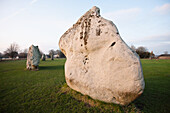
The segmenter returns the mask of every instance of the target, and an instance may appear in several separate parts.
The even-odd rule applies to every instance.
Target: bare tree
[[[168,54],[168,51],[164,51],[164,54]]]
[[[62,52],[61,50],[56,50],[56,54],[60,55],[59,56],[59,58],[65,58],[65,56]]]
[[[19,53],[19,58],[27,58],[28,49],[24,49],[23,51]]]
[[[150,56],[150,52],[148,52],[147,48],[142,46],[141,46],[136,49],[136,53],[141,57],[139,58],[149,58]]]
[[[130,48],[134,51],[136,51],[136,47],[133,45],[132,44]]]
[[[28,53],[28,49],[24,49],[23,52],[24,53]]]
[[[10,44],[10,46],[6,49],[8,50],[4,51],[4,54],[6,54],[10,57],[13,58],[17,56],[18,54],[19,46],[17,45],[19,44],[14,43]]]
[[[147,48],[142,46],[141,46],[137,48],[136,51],[145,52],[147,52]]]

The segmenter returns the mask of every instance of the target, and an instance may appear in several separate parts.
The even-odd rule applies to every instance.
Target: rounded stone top
[[[93,14],[93,15],[98,16],[100,16],[100,9],[98,7],[94,6],[91,8],[91,10]]]

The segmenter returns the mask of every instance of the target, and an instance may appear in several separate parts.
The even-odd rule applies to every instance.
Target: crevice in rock
[[[89,36],[90,29],[91,23],[91,19],[86,19],[85,22],[85,26],[84,39],[84,45],[87,45],[87,40]]]
[[[87,46],[86,48],[88,38],[89,36],[90,29],[91,23],[91,21],[90,16],[92,15],[86,15],[88,16],[84,16],[80,19],[81,23],[81,26],[80,39],[84,39],[85,50],[86,49],[87,51]]]
[[[116,99],[113,95],[112,101],[114,101],[115,103]]]
[[[113,42],[110,46],[111,47],[115,45],[116,43],[117,42]]]
[[[90,60],[87,58],[85,58],[85,60]]]
[[[138,64],[138,62],[134,62],[134,64]]]
[[[83,60],[84,65],[87,64],[88,64],[88,60],[90,59],[86,58]]]
[[[83,37],[83,32],[80,32],[80,39],[84,38]]]
[[[87,61],[83,60],[84,65],[87,63],[85,62]]]
[[[89,71],[86,69],[85,72],[86,73]]]
[[[69,82],[72,83],[74,79],[69,79]]]
[[[96,30],[96,36],[100,36],[101,32],[101,29],[99,28],[97,29]]]

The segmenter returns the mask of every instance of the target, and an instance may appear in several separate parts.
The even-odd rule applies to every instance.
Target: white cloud
[[[165,4],[161,6],[158,6],[152,10],[155,12],[158,12],[162,14],[165,14],[170,13],[170,3],[166,3],[168,4]]]
[[[39,0],[33,0],[30,2],[30,6],[31,5],[37,2]]]
[[[170,33],[166,33],[164,34],[153,35],[151,36],[145,37],[139,40],[133,40],[132,39],[131,44],[137,46],[135,47],[143,46],[149,49],[149,51],[155,51],[153,52],[157,55],[161,54],[165,51],[166,51],[170,52]]]
[[[124,9],[113,12],[113,14],[118,15],[130,14],[134,14],[135,12],[135,14],[139,12],[141,10],[138,8],[133,8],[129,9]]]
[[[5,22],[11,18],[15,17],[17,15],[25,10],[27,8],[22,8],[17,11],[6,17],[0,20],[0,24],[4,22]]]
[[[170,41],[165,41],[167,42],[161,42],[164,44],[170,44]]]
[[[126,19],[127,20],[132,19],[138,15],[141,11],[141,9],[139,8],[132,8],[128,9],[124,9],[112,12],[106,13],[103,15],[109,18],[118,19]]]
[[[11,18],[12,18],[19,14],[28,8],[22,8],[17,11],[6,17],[0,20],[0,24],[4,23],[5,22]],[[30,6],[38,1],[39,0],[33,0],[30,2]]]
[[[170,38],[170,34],[168,33],[165,34],[154,35],[147,37],[145,37],[145,40],[161,40],[165,39],[168,40],[169,39],[170,40],[169,36]]]
[[[140,40],[132,40],[133,43],[138,43],[136,44],[140,43],[144,43],[142,44],[147,43],[147,44],[154,43],[163,43],[161,44],[165,43],[169,43],[170,41],[170,33],[164,33],[166,34],[161,34],[153,35],[141,38]]]

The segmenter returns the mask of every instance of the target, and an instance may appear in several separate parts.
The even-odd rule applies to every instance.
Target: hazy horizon
[[[129,0],[125,1],[121,0],[117,1],[107,0],[103,1],[97,0],[89,1],[91,0],[84,1],[80,1],[76,0],[72,1],[65,1],[53,0],[49,1],[37,0],[1,0],[0,3],[0,52],[2,53],[9,47],[11,43],[17,43],[20,47],[21,50],[27,49],[33,44],[38,46],[41,51],[47,54],[50,49],[54,49],[55,50],[59,49],[58,42],[62,34],[74,24],[83,14],[94,6],[100,7],[101,16],[107,19],[112,21],[117,27],[119,31],[121,37],[129,46],[133,45],[136,47],[142,46],[146,47],[149,51],[153,51],[156,55],[164,53],[164,51],[168,51],[169,54],[170,52],[170,0],[158,0],[157,1],[153,0],[148,1],[146,0],[141,1],[137,0]]]

